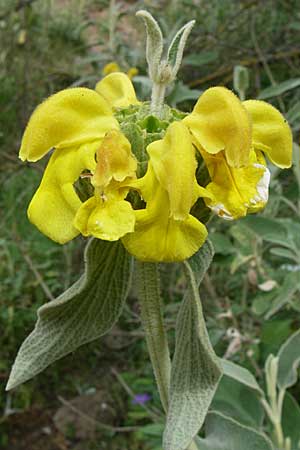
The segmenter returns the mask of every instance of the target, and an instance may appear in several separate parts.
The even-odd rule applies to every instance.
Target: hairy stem
[[[160,282],[158,268],[157,264],[136,261],[138,288],[138,292],[141,308],[141,317],[146,336],[146,339],[152,365],[162,404],[166,414],[168,410],[169,392],[170,385],[171,363],[167,336],[164,325],[162,307],[162,300],[160,294]],[[193,440],[186,450],[197,450],[198,448]]]
[[[170,381],[171,364],[168,344],[166,332],[164,327],[160,289],[158,266],[152,263],[145,263],[137,261],[136,263],[138,276],[138,293],[141,306],[141,318],[146,335],[146,339],[150,356],[162,404],[166,414],[168,407],[168,400]]]
[[[162,118],[162,111],[164,103],[164,100],[166,88],[166,84],[163,84],[153,83],[151,98],[151,113],[157,116],[158,118]]]

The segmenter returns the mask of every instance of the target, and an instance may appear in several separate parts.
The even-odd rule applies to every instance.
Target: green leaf
[[[297,372],[300,362],[300,330],[297,330],[282,346],[278,354],[279,359],[278,378],[277,382],[280,389],[286,389],[294,385],[297,381]]]
[[[257,295],[252,302],[251,309],[253,313],[260,316],[264,314],[269,310],[271,303],[274,298],[274,293],[275,292],[272,291],[268,292],[264,292],[260,294]]]
[[[253,216],[249,216],[241,220],[241,222],[254,232],[257,236],[266,241],[288,247],[293,249],[294,244],[287,235],[287,231],[284,225],[277,220],[265,217]]]
[[[178,71],[182,61],[183,53],[186,43],[188,37],[195,23],[194,19],[183,26],[176,34],[172,41],[168,50],[167,57],[167,62],[172,68],[172,74],[174,78]]]
[[[232,243],[228,237],[224,234],[219,232],[215,232],[210,235],[210,239],[214,247],[216,255],[218,253],[223,255],[227,255],[231,254],[235,252],[235,249]]]
[[[213,245],[208,238],[204,244],[197,253],[196,253],[187,261],[193,272],[196,282],[199,286],[202,281],[205,274],[210,266],[214,256],[214,249]]]
[[[146,28],[147,37],[146,44],[146,57],[148,64],[150,77],[152,80],[156,79],[158,73],[158,69],[163,50],[163,37],[159,25],[149,12],[144,10],[140,10],[135,14],[143,20]]]
[[[246,67],[240,65],[236,65],[235,67],[234,65],[233,78],[233,82],[234,90],[238,93],[241,100],[244,100],[246,92],[249,88],[250,81],[249,80],[249,69]]]
[[[231,378],[248,387],[261,393],[262,391],[255,378],[252,373],[245,368],[225,359],[220,359],[224,375]]]
[[[192,258],[185,262],[188,283],[188,287],[179,311],[176,327],[176,344],[172,367],[169,406],[163,442],[164,450],[181,450],[186,448],[201,428],[221,376],[221,370],[219,362],[210,343],[204,319],[198,290],[198,286],[208,268],[213,256],[213,247],[208,241]]]
[[[132,266],[132,259],[120,242],[113,243],[92,239],[87,246],[85,254],[85,273],[76,283],[56,299],[42,306],[38,311],[38,320],[34,329],[21,346],[11,372],[6,389],[11,389],[28,380],[43,370],[50,364],[88,342],[98,338],[109,330],[117,320],[122,310],[130,285]]]
[[[235,379],[227,376],[228,375],[223,375],[212,403],[211,410],[217,411],[236,420],[240,423],[247,426],[252,426],[256,428],[260,428],[264,417],[264,410],[259,400],[259,390],[250,388],[245,384],[241,383]]]
[[[299,192],[300,190],[300,149],[299,145],[295,142],[293,144],[293,166],[292,166],[295,177],[297,181],[298,187]]]
[[[300,119],[300,101],[297,101],[288,111],[286,114],[286,117],[288,121],[291,125],[293,124]]]
[[[258,99],[264,100],[269,98],[278,96],[288,91],[296,88],[300,86],[300,78],[296,78],[288,80],[287,80],[274,86],[271,86],[265,89],[259,94]]]
[[[264,321],[261,327],[260,336],[261,345],[260,346],[260,356],[261,360],[266,360],[271,352],[275,356],[278,352],[283,342],[290,336],[292,331],[291,327],[292,323],[291,317],[286,319],[280,318],[275,320]]]
[[[186,58],[185,56],[184,61],[183,60],[184,65],[188,65],[198,67],[215,61],[219,56],[218,52],[214,51],[206,51],[208,52],[195,53],[189,54]]]
[[[291,250],[279,247],[275,247],[270,250],[270,253],[280,257],[289,259],[293,261],[295,261],[295,255]]]
[[[292,395],[286,391],[283,405],[282,424],[283,431],[285,438],[290,437],[292,446],[291,450],[299,450],[300,446],[300,409],[299,405]]]
[[[191,100],[197,100],[201,94],[203,92],[197,89],[191,89],[180,81],[175,84],[174,88],[168,97],[168,102],[171,106],[175,106],[180,103],[184,101]]]
[[[265,316],[266,320],[270,318],[282,308],[291,301],[294,295],[300,288],[300,281],[299,272],[289,272],[285,277],[283,284],[276,291],[276,296],[272,301],[269,309]]]
[[[274,450],[272,443],[266,436],[252,428],[242,425],[236,421],[222,414],[214,412],[208,413],[205,429],[206,439],[197,439],[197,443],[199,450]]]

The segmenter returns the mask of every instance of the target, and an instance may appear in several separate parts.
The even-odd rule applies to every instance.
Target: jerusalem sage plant
[[[208,337],[199,296],[199,285],[213,258],[213,251],[204,222],[211,212],[228,221],[261,210],[267,202],[270,176],[264,155],[280,168],[291,166],[292,138],[290,129],[280,112],[266,102],[253,100],[241,101],[226,87],[213,87],[203,92],[190,115],[169,107],[164,102],[166,89],[175,79],[180,66],[186,41],[195,21],[189,22],[177,32],[165,57],[163,57],[163,37],[158,24],[147,11],[139,11],[137,15],[143,19],[147,32],[146,56],[153,88],[150,102],[139,103],[129,77],[122,73],[112,73],[103,78],[94,90],[83,88],[66,89],[50,97],[35,110],[24,133],[20,153],[20,159],[35,162],[52,150],[52,154],[39,187],[28,208],[28,218],[47,236],[62,245],[80,234],[90,238],[85,251],[85,272],[79,280],[59,297],[39,309],[36,327],[20,348],[6,388],[12,389],[40,372],[51,363],[86,343],[108,332],[120,315],[130,288],[133,269],[136,273],[142,321],[155,376],[166,418],[163,446],[164,450],[198,449],[195,438],[203,423],[222,373],[222,363],[215,354]],[[175,352],[171,361],[163,320],[158,263],[169,262],[181,262],[186,277],[187,287],[177,319]]]

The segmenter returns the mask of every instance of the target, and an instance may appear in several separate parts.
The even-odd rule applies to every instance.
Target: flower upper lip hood
[[[292,164],[292,149],[293,141],[291,129],[282,114],[273,106],[263,101],[257,100],[247,100],[242,103],[248,112],[251,118],[253,126],[252,133],[252,146],[257,150],[263,151],[268,157],[272,163],[281,168],[289,168]]]
[[[108,129],[118,129],[119,127],[117,122],[113,116],[113,112],[108,102],[94,91],[86,88],[71,88],[59,92],[51,96],[40,105],[36,109],[32,115],[24,133],[21,145],[19,156],[23,161],[27,160],[33,162],[37,161],[52,149],[62,149],[71,147],[103,138]]]
[[[213,87],[205,91],[198,100],[192,112],[183,121],[190,130],[195,139],[196,144],[205,150],[208,154],[215,154],[224,151],[228,164],[233,167],[241,167],[248,164],[251,145],[251,122],[247,111],[241,102],[229,89],[222,87]]]

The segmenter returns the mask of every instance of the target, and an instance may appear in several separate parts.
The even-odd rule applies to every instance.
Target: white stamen
[[[231,214],[226,209],[224,205],[220,203],[220,204],[215,205],[211,207],[211,210],[220,217],[225,220],[233,220],[233,218]]]

